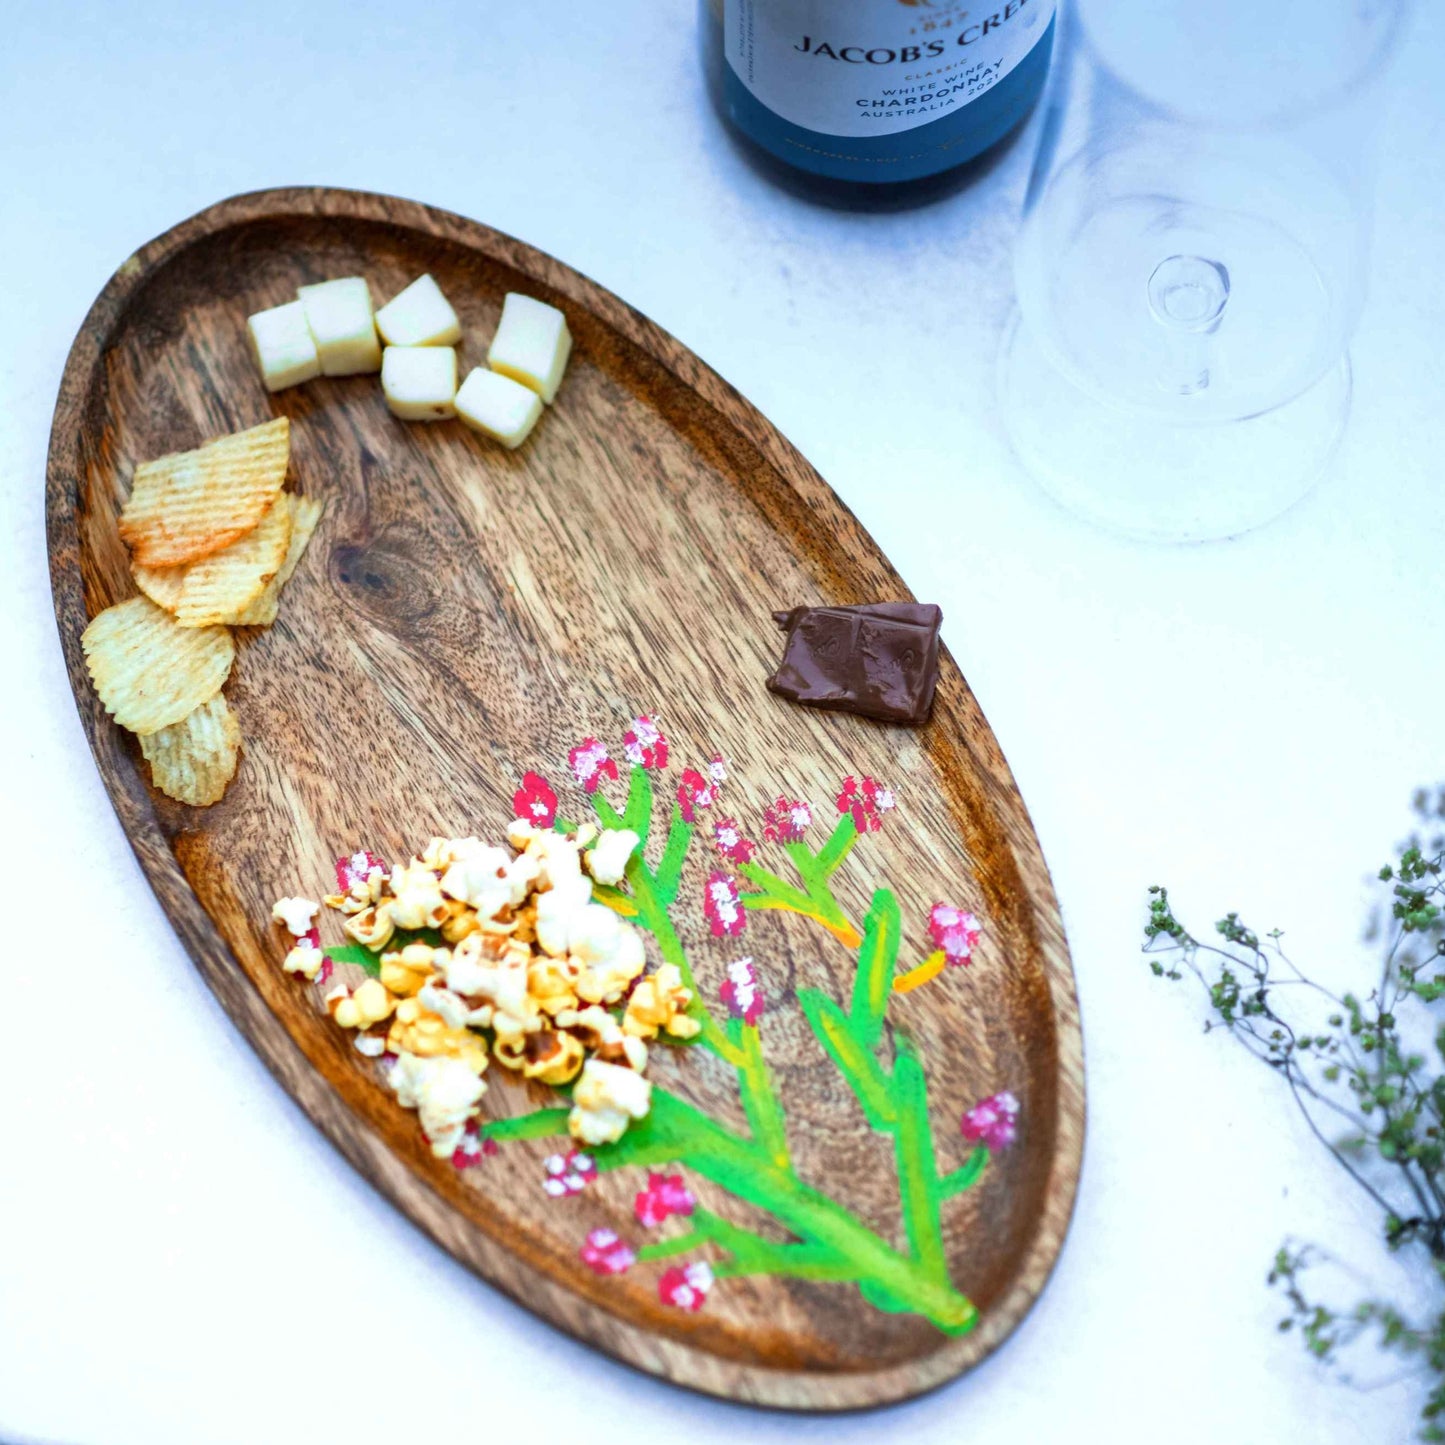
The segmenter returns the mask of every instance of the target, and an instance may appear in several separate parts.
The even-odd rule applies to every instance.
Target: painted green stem
[[[752,1274],[783,1275],[798,1278],[845,1281],[853,1279],[853,1267],[850,1262],[812,1241],[786,1242],[771,1241],[700,1208],[691,1217],[693,1227],[687,1232],[642,1247],[638,1252],[639,1261],[648,1261],[672,1257],[688,1252],[710,1241],[726,1250],[730,1257],[714,1266],[718,1277],[736,1277]]]
[[[592,799],[603,826],[632,828],[643,841],[627,865],[628,902],[694,996],[690,1011],[701,1026],[700,1041],[736,1069],[751,1138],[743,1138],[668,1092],[654,1086],[651,1112],[615,1144],[593,1151],[600,1169],[673,1160],[766,1213],[797,1238],[773,1242],[699,1208],[688,1232],[644,1246],[638,1257],[660,1260],[712,1241],[730,1256],[718,1265],[718,1274],[766,1273],[855,1282],[880,1307],[917,1312],[948,1333],[964,1333],[977,1322],[977,1310],[950,1282],[940,1222],[940,1202],[975,1183],[987,1162],[987,1149],[977,1150],[963,1166],[940,1179],[933,1147],[922,1064],[911,1042],[899,1038],[891,1074],[877,1056],[901,938],[898,904],[889,890],[876,892],[861,937],[833,898],[830,880],[859,836],[850,814],[844,816],[817,855],[800,842],[786,846],[804,888],[799,889],[752,863],[739,870],[759,891],[742,899],[749,908],[784,908],[810,915],[858,950],[858,971],[849,1010],[818,990],[801,990],[798,998],[817,1037],[855,1093],[871,1125],[893,1136],[908,1245],[906,1254],[859,1221],[848,1209],[801,1181],[791,1167],[785,1125],[756,1028],[733,1018],[723,1030],[704,1001],[669,914],[694,830],[675,806],[657,869],[644,856],[654,807],[652,783],[645,769],[633,767],[626,807],[620,816],[599,792]],[[482,1131],[492,1138],[540,1137],[566,1132],[567,1109],[552,1109],[521,1120],[498,1121]]]
[[[633,765],[628,800],[623,815],[619,815],[599,790],[592,795],[593,808],[605,828],[628,828],[642,839],[625,869],[638,922],[653,934],[664,960],[675,965],[693,997],[688,1012],[701,1025],[700,1041],[736,1068],[742,1065],[741,1052],[726,1037],[703,1000],[690,964],[668,914],[693,829],[675,813],[659,871],[655,874],[646,862],[645,851],[651,829],[653,790],[646,769]],[[671,897],[658,885],[665,869],[671,878]]]
[[[752,1136],[780,1168],[791,1167],[784,1117],[762,1049],[759,1028],[735,1018],[729,1020],[727,1033],[730,1042],[739,1047],[743,1061],[739,1069],[740,1093]]]
[[[927,1109],[925,1074],[915,1048],[909,1040],[899,1038],[893,1077],[893,1092],[896,1102],[895,1148],[906,1232],[912,1256],[932,1277],[947,1280],[947,1265],[940,1220],[941,1191]]]
[[[742,897],[743,906],[753,910],[786,910],[815,918],[852,948],[860,936],[833,894],[830,879],[856,841],[857,831],[851,815],[844,815],[823,848],[816,854],[801,840],[785,844],[785,850],[792,861],[803,886],[801,890],[758,864],[751,863],[740,865],[739,872],[756,890]]]
[[[817,862],[822,873],[829,876],[837,869],[848,855],[859,836],[852,814],[848,813],[841,817],[828,841],[817,855]]]
[[[896,1109],[888,1078],[873,1053],[861,1044],[850,1025],[849,1017],[832,998],[818,990],[804,989],[798,991],[798,1000],[814,1033],[857,1098],[871,1127],[881,1130],[892,1130],[896,1117]]]
[[[676,1158],[694,1172],[774,1216],[786,1228],[815,1247],[852,1265],[848,1278],[872,1283],[948,1333],[963,1333],[976,1323],[977,1311],[970,1301],[916,1258],[903,1255],[836,1202],[800,1181],[792,1171],[775,1165],[759,1146],[737,1137],[699,1111],[660,1089],[654,1089],[652,1111],[633,1131],[673,1141]],[[598,1151],[599,1164],[606,1151]]]
[[[670,907],[676,898],[680,882],[681,872],[693,836],[694,826],[684,821],[679,807],[674,804],[668,835],[655,877],[655,886],[659,901],[664,908]]]
[[[943,1199],[951,1198],[971,1187],[982,1175],[990,1157],[988,1148],[980,1143],[974,1150],[964,1164],[944,1175],[940,1181],[940,1194]]]

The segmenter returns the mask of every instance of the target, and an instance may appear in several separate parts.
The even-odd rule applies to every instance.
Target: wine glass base
[[[1352,382],[1348,357],[1305,393],[1276,409],[1245,420],[1208,425],[1180,425],[1108,405],[1085,393],[1055,369],[1015,311],[999,361],[999,390],[1002,416],[1016,455],[1039,485],[1065,509],[1109,531],[1148,541],[1191,544],[1237,536],[1277,518],[1313,490],[1343,434],[1351,404]]]

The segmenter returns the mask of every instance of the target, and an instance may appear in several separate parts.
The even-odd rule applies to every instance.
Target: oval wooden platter
[[[408,201],[328,189],[289,189],[231,198],[179,226],[126,260],[93,306],[70,355],[51,433],[47,501],[55,608],[75,695],[100,771],[143,869],[205,979],[280,1082],[357,1169],[456,1258],[549,1321],[630,1364],[708,1393],[786,1408],[832,1410],[903,1400],[958,1375],[999,1345],[1036,1298],[1062,1245],[1075,1193],[1085,1123],[1082,1049],[1069,956],[1043,858],[1001,751],[953,659],[945,654],[933,720],[915,731],[789,705],[763,687],[781,649],[773,608],[908,598],[899,576],[818,475],[758,413],[684,347],[575,270],[485,226]],[[283,974],[274,898],[329,892],[333,858],[362,848],[403,860],[435,834],[501,839],[528,769],[548,777],[567,817],[588,811],[568,766],[568,748],[595,735],[624,766],[602,793],[620,808],[628,785],[623,732],[642,713],[655,713],[671,747],[669,768],[645,771],[659,802],[646,858],[654,871],[682,770],[722,755],[730,775],[693,839],[669,916],[717,1025],[737,1031],[719,994],[729,963],[751,956],[767,1005],[757,1033],[780,1122],[765,1130],[725,1050],[655,1045],[649,1073],[668,1105],[645,1150],[561,1199],[541,1187],[557,1137],[512,1137],[464,1171],[431,1154],[416,1122],[323,1012],[320,989]],[[135,592],[115,523],[135,464],[277,416],[292,418],[292,486],[325,499],[325,517],[269,631],[238,632],[240,654],[227,690],[246,739],[239,774],[221,803],[193,810],[153,792],[135,740],[110,722],[90,688],[78,640],[89,616]],[[463,320],[462,373],[482,360],[507,290],[526,291],[566,310],[576,348],[562,392],[524,448],[508,453],[453,423],[407,425],[387,413],[376,376],[323,379],[268,397],[247,351],[245,316],[292,298],[297,284],[362,273],[380,302],[423,271],[436,277]],[[830,895],[851,928],[789,909],[747,909],[744,935],[714,937],[701,907],[709,873],[722,866],[709,825],[727,814],[759,845],[754,864],[796,884],[795,857],[763,837],[765,809],[781,795],[812,803],[808,856],[839,835],[836,799],[846,775],[888,784],[898,802],[830,874]],[[930,956],[929,909],[940,900],[971,910],[983,925],[973,959],[908,992],[888,992],[888,978]],[[482,1117],[488,1129],[566,1102],[492,1064]],[[633,1214],[650,1165],[684,1178],[699,1209],[649,1230]],[[961,1134],[964,1111],[1004,1090],[1019,1101],[1017,1140],[991,1151]],[[590,1231],[606,1227],[644,1256],[625,1273],[595,1274],[578,1255]],[[664,1280],[705,1259],[717,1276],[697,1311],[681,1307]],[[859,1000],[862,971],[883,993]]]

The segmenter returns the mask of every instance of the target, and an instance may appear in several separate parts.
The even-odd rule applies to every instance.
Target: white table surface
[[[1306,1363],[1262,1277],[1287,1234],[1323,1241],[1383,1290],[1400,1286],[1401,1268],[1372,1243],[1373,1217],[1306,1137],[1276,1085],[1223,1038],[1202,1038],[1198,998],[1152,980],[1137,953],[1146,885],[1166,880],[1199,926],[1237,905],[1262,927],[1278,922],[1328,978],[1365,977],[1363,879],[1405,829],[1411,788],[1445,775],[1440,620],[1445,414],[1439,395],[1445,220],[1445,19],[1422,14],[1398,72],[1381,176],[1372,297],[1354,348],[1358,401],[1345,446],[1321,490],[1277,525],[1230,544],[1180,552],[1117,542],[1060,513],[1021,475],[994,419],[993,362],[1011,296],[1010,254],[1028,157],[1017,150],[981,187],[929,212],[862,218],[819,211],[776,192],[737,157],[702,98],[689,5],[564,6],[256,0],[244,5],[9,0],[0,45],[0,728],[0,808],[8,849],[0,1163],[0,1438],[99,1445],[471,1439],[857,1441],[1103,1440],[1188,1445],[1407,1441],[1422,1392],[1412,1382],[1363,1396]],[[970,1377],[908,1407],[835,1421],[746,1412],[644,1378],[557,1334],[449,1260],[355,1175],[272,1081],[199,981],[135,865],[84,746],[55,634],[43,535],[43,469],[51,412],[68,347],[93,297],[120,261],[153,235],[227,194],[292,182],[361,187],[426,199],[528,239],[612,288],[685,342],[756,403],[832,482],[920,595],[943,605],[946,634],[1010,759],[1050,862],[1070,933],[1086,1028],[1091,1124],[1072,1235],[1044,1298],[1005,1348]]]

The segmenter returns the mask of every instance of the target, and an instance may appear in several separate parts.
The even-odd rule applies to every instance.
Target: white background
[[[1307,1139],[1273,1082],[1222,1038],[1202,1038],[1198,998],[1152,980],[1137,953],[1146,884],[1165,880],[1200,928],[1231,906],[1288,929],[1296,951],[1333,979],[1367,978],[1364,879],[1405,829],[1411,788],[1445,775],[1440,366],[1445,185],[1444,20],[1424,13],[1401,62],[1383,161],[1372,298],[1354,349],[1358,403],[1345,446],[1324,487],[1285,520],[1240,542],[1189,551],[1150,549],[1100,536],[1043,500],[1012,461],[993,414],[993,361],[1011,297],[1010,254],[1028,158],[1020,151],[962,199],[912,216],[858,218],[812,210],[754,176],[721,134],[701,95],[691,8],[643,0],[587,6],[253,0],[243,5],[7,2],[0,53],[0,652],[6,931],[0,1121],[0,1436],[105,1445],[280,1441],[757,1439],[1203,1442],[1397,1442],[1410,1438],[1418,1384],[1360,1395],[1305,1363],[1262,1280],[1274,1247],[1289,1233],[1326,1242],[1381,1290],[1401,1288],[1401,1271],[1372,1242],[1373,1217]],[[1074,1228],[1049,1290],[1009,1345],[970,1377],[915,1405],[838,1421],[743,1412],[640,1377],[557,1334],[450,1262],[355,1176],[273,1083],[198,980],[135,866],[86,752],[54,633],[43,539],[43,470],[50,415],[69,343],[97,290],[136,246],[198,209],[239,190],[311,182],[397,192],[474,216],[550,251],[617,292],[699,352],[793,439],[859,515],[920,596],[943,604],[947,635],[1011,760],[1051,864],[1071,936],[1087,1035],[1091,1129]]]

